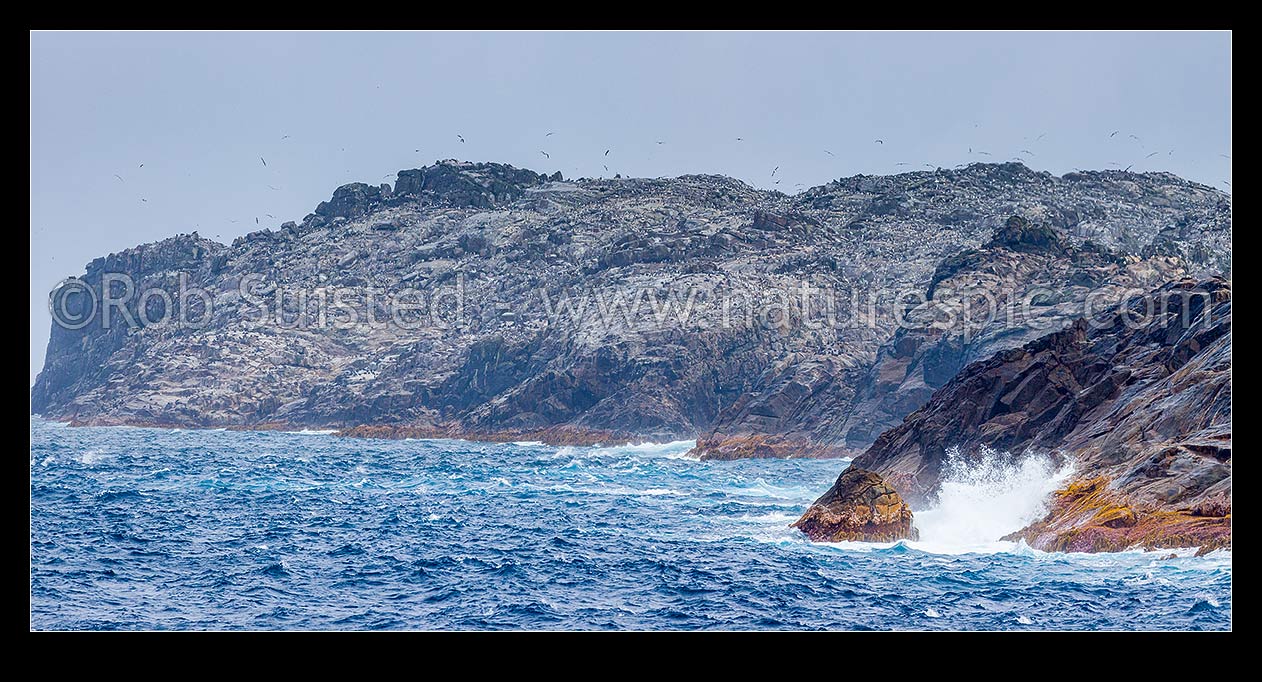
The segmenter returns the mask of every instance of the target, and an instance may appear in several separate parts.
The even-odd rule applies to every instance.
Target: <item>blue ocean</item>
[[[996,539],[1037,517],[1044,490],[1067,475],[1040,464],[962,472],[945,485],[937,507],[917,513],[921,542],[812,544],[789,526],[848,464],[843,460],[757,460],[705,463],[684,456],[692,444],[557,448],[533,443],[489,444],[450,440],[361,440],[316,433],[205,431],[119,427],[79,428],[31,419],[31,628],[39,630],[118,629],[135,630],[660,630],[1220,630],[1231,628],[1231,553],[1135,552],[1098,555],[1046,553]]]

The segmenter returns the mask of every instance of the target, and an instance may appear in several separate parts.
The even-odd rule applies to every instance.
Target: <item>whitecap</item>
[[[696,440],[681,440],[664,443],[656,443],[648,442],[636,444],[627,443],[620,445],[602,446],[598,445],[593,448],[603,454],[633,454],[679,458],[694,448],[696,444]]]
[[[651,488],[643,491],[642,494],[648,496],[686,496],[687,494],[683,492],[667,488]]]
[[[79,463],[90,466],[100,464],[113,458],[113,456],[107,453],[102,453],[95,449],[89,449],[76,458]]]

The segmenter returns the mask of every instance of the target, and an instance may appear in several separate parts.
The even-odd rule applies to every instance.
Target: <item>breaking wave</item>
[[[568,448],[446,440],[369,440],[264,432],[59,427],[32,420],[31,439],[31,476],[31,629],[632,629],[970,629],[1230,629],[1232,608],[1230,552],[1166,559],[1169,552],[1059,555],[996,540],[1041,514],[1042,501],[1065,473],[1048,458],[994,456],[953,462],[939,500],[916,515],[922,542],[813,544],[791,525],[845,466],[836,460],[749,460],[702,462],[683,458],[693,442]]]
[[[916,512],[914,524],[921,535],[917,548],[938,553],[1010,551],[1016,543],[1000,541],[1003,537],[1036,521],[1046,513],[1051,494],[1065,483],[1072,474],[1072,465],[1058,463],[1049,455],[1032,453],[1016,456],[985,448],[975,457],[966,457],[953,447],[948,454],[936,502],[928,509]]]

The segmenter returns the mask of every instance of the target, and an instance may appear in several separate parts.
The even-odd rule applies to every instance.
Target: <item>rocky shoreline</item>
[[[1083,432],[1087,423],[1112,423],[1096,412],[1158,379],[1153,358],[1095,353],[1096,364],[1079,367],[1056,353],[1105,338],[1076,331],[1082,317],[1111,309],[1166,284],[1231,274],[1231,204],[1222,192],[1163,173],[1081,172],[1057,176],[1012,163],[839,179],[794,195],[756,189],[727,177],[567,179],[501,164],[444,161],[400,172],[392,185],[345,184],[307,216],[221,244],[191,233],[92,261],[74,284],[89,297],[66,298],[65,311],[85,315],[110,298],[127,324],[53,325],[43,370],[31,390],[31,412],[77,424],[280,430],[327,429],[352,438],[446,438],[579,445],[697,440],[692,454],[701,459],[853,457],[915,507],[931,497],[938,458],[925,449],[930,439],[957,438],[960,445],[1053,447],[1085,461],[1084,475],[1106,475],[1109,494],[1063,491],[1049,519],[1023,536],[1036,546],[1108,549],[1152,540],[1158,512],[1191,513],[1183,494],[1113,492],[1127,474],[1116,453]],[[1216,537],[1207,518],[1229,520],[1229,453],[1216,470],[1196,463],[1223,457],[1212,432],[1176,434],[1201,419],[1193,413],[1170,415],[1164,440],[1131,434],[1147,458],[1177,448],[1148,468],[1213,478],[1226,466],[1226,492],[1198,509],[1228,510],[1219,516],[1162,521],[1170,536]],[[999,397],[1003,412],[964,418],[974,406],[957,386],[979,366],[1006,386],[1008,367],[1052,353],[1059,363]],[[1098,502],[1133,511],[1101,520],[1101,531],[1073,515]],[[1137,424],[1166,410],[1154,393],[1117,425]],[[1048,431],[1053,399],[1087,412]],[[1203,339],[1177,347],[1199,368]],[[161,294],[117,299],[119,277],[135,291]],[[1179,381],[1170,361],[1162,380]],[[1039,416],[1019,418],[1028,402]]]
[[[932,502],[952,457],[968,459],[999,456],[1018,459],[1030,453],[1052,454],[1075,465],[1075,479],[1053,495],[1046,517],[1004,539],[1022,539],[1038,550],[1087,552],[1196,547],[1203,552],[1231,546],[1231,286],[1220,277],[1207,280],[1182,279],[1130,301],[1121,309],[1093,319],[1080,319],[1070,327],[964,368],[923,407],[883,435],[853,463],[921,508]],[[847,519],[834,519],[828,528],[818,529],[827,506],[848,503],[831,490],[803,518],[818,536],[850,532]]]

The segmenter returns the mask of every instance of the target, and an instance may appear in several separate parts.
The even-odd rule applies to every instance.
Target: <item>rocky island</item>
[[[554,444],[693,439],[700,458],[857,456],[854,465],[797,525],[815,539],[891,539],[914,534],[910,509],[930,502],[945,447],[1042,448],[1080,462],[1079,478],[1057,496],[1047,519],[1019,533],[1036,547],[1097,551],[1134,546],[1222,546],[1230,543],[1230,197],[1165,173],[1079,172],[1058,176],[1009,163],[840,179],[795,195],[760,190],[728,177],[566,179],[500,164],[446,161],[399,173],[393,185],[345,184],[310,215],[221,244],[193,233],[98,258],[73,283],[88,295],[65,297],[63,310],[92,320],[81,326],[54,323],[43,369],[31,391],[31,412],[77,424],[340,430],[346,436],[537,440]],[[1130,329],[1124,311],[1172,292],[1177,311]],[[1110,327],[1087,325],[1101,316],[1118,315]]]

